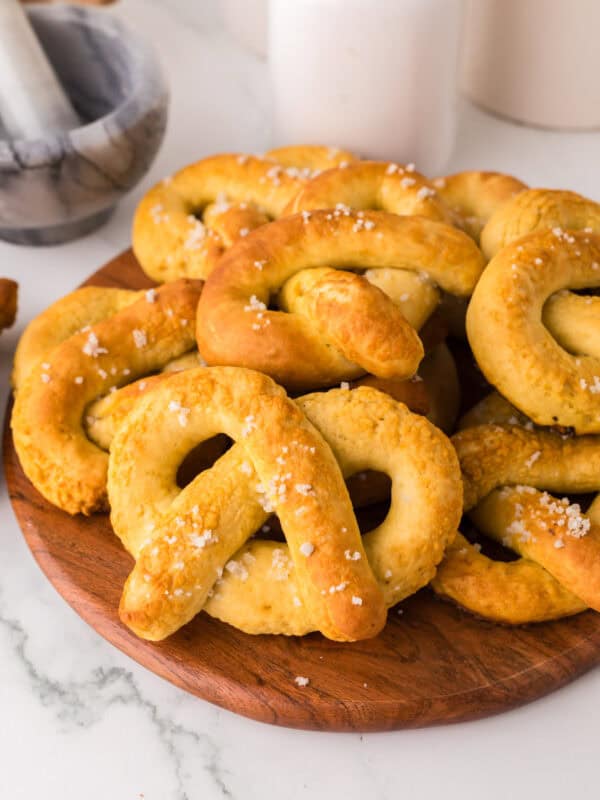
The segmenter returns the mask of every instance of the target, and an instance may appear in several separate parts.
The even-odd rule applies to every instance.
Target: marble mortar
[[[147,171],[162,141],[166,125],[168,93],[163,75],[152,49],[119,21],[105,11],[73,6],[34,6],[27,8],[30,22],[83,124],[74,130],[30,140],[8,140],[0,127],[0,238],[19,244],[36,245],[57,244],[89,233],[108,219],[121,196],[135,186]]]

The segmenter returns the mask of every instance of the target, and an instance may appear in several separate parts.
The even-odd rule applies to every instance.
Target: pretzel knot
[[[385,609],[428,583],[448,541],[454,537],[461,510],[460,477],[455,453],[443,433],[387,396],[369,387],[309,395],[294,402],[268,377],[245,369],[227,367],[190,370],[174,375],[140,400],[118,429],[111,447],[108,485],[113,529],[137,561],[126,583],[120,607],[121,619],[144,639],[160,640],[203,610],[248,632],[300,635],[315,629],[336,640],[355,640],[375,636],[385,624]],[[366,469],[385,471],[392,479],[392,507],[383,523],[361,538],[343,478]],[[209,469],[201,473],[181,491],[176,484],[177,467],[190,450],[221,431],[227,433],[236,443]],[[278,514],[288,544],[250,538],[274,511]]]
[[[265,372],[287,387],[303,389],[329,385],[369,372],[381,377],[409,377],[415,372],[424,352],[415,332],[394,302],[368,279],[347,270],[409,270],[417,280],[434,283],[461,296],[470,294],[485,266],[480,251],[467,235],[445,224],[418,217],[403,217],[383,212],[353,212],[346,208],[295,214],[260,228],[235,245],[208,279],[198,308],[197,335],[199,350],[209,365],[226,364],[244,366]],[[281,290],[279,303],[290,312],[269,310]],[[302,270],[302,278],[293,281]]]
[[[137,208],[133,224],[132,241],[134,251],[144,271],[157,282],[183,277],[206,278],[226,249],[236,240],[255,228],[279,216],[307,179],[319,171],[353,159],[354,155],[337,149],[313,146],[297,146],[269,151],[263,158],[239,154],[228,154],[211,157],[187,166],[155,186],[145,195]]]
[[[450,546],[432,584],[437,593],[486,618],[512,624],[542,621],[575,614],[589,607],[600,610],[600,525],[567,499],[553,497],[547,491],[580,493],[600,491],[600,441],[597,436],[563,437],[555,433],[524,429],[519,426],[478,425],[452,437],[462,468],[466,510],[474,523],[485,535],[517,553],[520,559],[506,563],[493,560],[482,554],[460,534]]]
[[[85,428],[86,408],[96,399],[140,377],[159,370],[172,360],[192,349],[194,345],[193,323],[202,283],[185,279],[145,293],[135,302],[131,302],[133,293],[127,295],[93,294],[104,302],[96,311],[102,320],[92,327],[88,326],[62,341],[48,353],[39,334],[47,330],[47,323],[56,316],[56,307],[34,327],[23,351],[18,372],[19,384],[11,421],[15,447],[25,474],[48,500],[69,513],[89,513],[106,508],[106,477],[109,455],[87,438]],[[105,316],[105,312],[122,302],[126,305],[117,314]],[[45,360],[40,363],[36,358],[43,353]],[[27,373],[30,357],[34,364]],[[58,336],[69,333],[63,329]]]

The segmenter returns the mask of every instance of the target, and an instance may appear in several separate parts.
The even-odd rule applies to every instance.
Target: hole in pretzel
[[[231,446],[234,441],[224,434],[219,434],[199,444],[188,453],[179,466],[177,471],[176,480],[177,485],[181,490],[190,483],[199,474],[212,466]]]
[[[385,473],[368,470],[349,477],[346,482],[354,508],[361,535],[363,535],[381,524],[387,515],[390,507],[391,483],[390,479]],[[255,534],[256,538],[281,542],[286,540],[278,517],[274,513]]]

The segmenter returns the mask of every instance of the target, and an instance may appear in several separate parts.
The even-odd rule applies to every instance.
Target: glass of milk
[[[457,66],[462,15],[462,0],[270,0],[269,15],[268,55],[273,99],[273,136],[276,144],[301,143],[318,143],[342,146],[368,158],[415,163],[420,171],[433,175],[443,169],[452,151],[456,128]]]

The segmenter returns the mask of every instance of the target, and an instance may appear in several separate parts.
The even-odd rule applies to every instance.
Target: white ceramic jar
[[[485,108],[526,123],[547,127],[571,129],[600,127],[600,46],[597,38],[600,25],[600,0],[470,0],[466,16],[462,84],[468,96]]]
[[[418,170],[431,174],[441,171],[450,156],[455,136],[457,85],[457,65],[463,0],[270,0],[268,55],[273,96],[274,136],[276,145],[294,142],[335,144],[372,158],[416,163]]]

